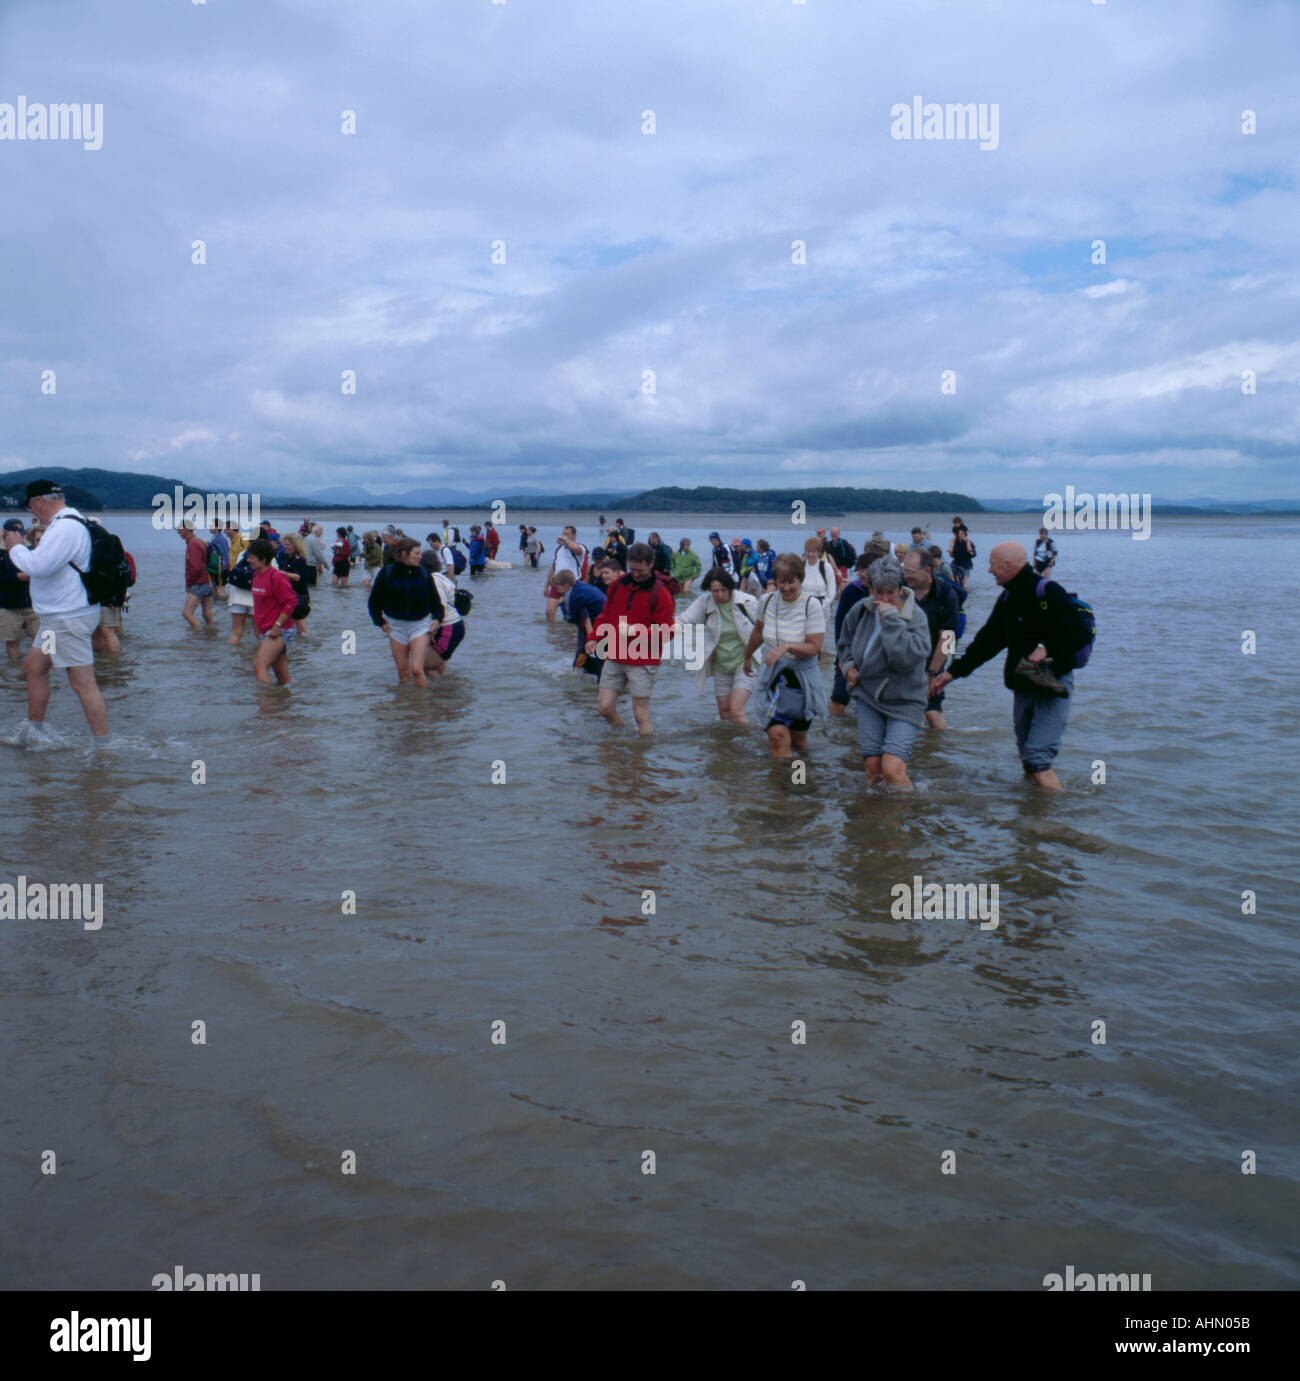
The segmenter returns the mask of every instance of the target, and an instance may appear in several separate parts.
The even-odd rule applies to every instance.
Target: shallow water
[[[850,720],[814,727],[806,786],[768,760],[762,733],[726,727],[680,666],[660,672],[649,743],[596,718],[593,680],[567,670],[573,630],[541,619],[541,572],[517,569],[484,576],[451,676],[425,690],[398,687],[384,638],[368,624],[364,590],[319,588],[289,693],[253,683],[251,632],[233,649],[222,604],[215,633],[184,628],[180,542],[139,515],[110,517],[140,566],[119,660],[99,668],[117,744],[96,755],[66,683],[55,690],[50,752],[0,745],[10,801],[0,878],[104,883],[105,922],[6,920],[5,1286],[140,1289],[170,1270],[260,1272],[263,1288],[568,1287],[1039,1288],[1047,1271],[1150,1272],[1155,1290],[1299,1284],[1296,1087],[1296,762],[1295,519],[1157,519],[1149,542],[1120,533],[1064,535],[1058,577],[1099,610],[1099,647],[1078,682],[1060,769],[1067,793],[1049,801],[1022,782],[998,660],[949,690],[949,731],[918,742],[911,799],[865,792]],[[1000,885],[1000,924],[890,918],[892,885],[924,879]],[[968,606],[973,634],[992,602],[984,555],[1000,537],[1032,535],[1032,519],[990,514],[973,531],[981,554]],[[683,523],[626,514],[640,533],[777,535],[777,523],[695,514]],[[0,723],[9,730],[24,716],[20,669],[0,666]],[[911,517],[869,515],[843,522],[856,544],[875,525],[901,539]],[[550,551],[560,517],[511,513],[509,522],[537,521]],[[394,520],[422,536],[440,513]],[[1242,889],[1258,893],[1258,915],[1242,915]],[[1259,653],[1242,655],[1242,629],[1256,630]]]

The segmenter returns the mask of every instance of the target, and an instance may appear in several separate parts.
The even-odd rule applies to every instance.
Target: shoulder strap
[[[1043,577],[1037,582],[1036,589],[1036,598],[1041,601],[1044,597],[1046,587],[1049,582],[1049,577]]]
[[[90,522],[80,515],[71,513],[62,510],[51,520],[51,524],[65,517],[81,523],[90,536]],[[80,576],[88,573],[89,567],[84,571],[69,559],[69,564]]]

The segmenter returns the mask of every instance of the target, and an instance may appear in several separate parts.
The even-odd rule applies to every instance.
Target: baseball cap
[[[21,520],[17,518],[11,518],[4,521],[3,528],[4,531],[25,532],[25,527]]]
[[[34,498],[52,496],[63,496],[63,491],[59,483],[49,480],[42,479],[29,482],[26,491],[26,497],[29,502]]]

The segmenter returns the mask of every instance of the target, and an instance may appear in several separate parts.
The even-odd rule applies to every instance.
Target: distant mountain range
[[[1217,513],[1245,515],[1259,515],[1300,513],[1300,499],[1276,500],[1228,501],[1205,497],[1175,500],[1152,495],[1151,501],[1152,511],[1167,514]],[[987,499],[982,501],[986,512],[1042,512],[1044,508],[1043,496],[1032,499],[1021,498],[1009,499]],[[1104,489],[1098,492],[1111,492]]]
[[[960,513],[1002,512],[1013,513],[1042,512],[1043,497],[976,500],[968,495],[944,491],[919,491],[831,486],[755,490],[701,486],[690,488],[670,486],[640,492],[629,490],[561,493],[523,486],[504,492],[417,488],[375,496],[359,486],[333,486],[310,496],[262,495],[263,508],[304,512],[322,509],[410,509],[487,510],[496,500],[521,509],[565,511],[605,510],[615,517],[618,509],[643,512],[789,512],[791,503],[802,500],[810,513],[828,516],[851,512]],[[231,492],[218,486],[207,490],[178,478],[89,468],[40,467],[0,473],[0,507],[24,508],[26,484],[36,478],[50,478],[62,484],[70,503],[87,511],[152,509],[159,493],[172,497],[178,487],[188,494]],[[1153,512],[1168,514],[1266,515],[1300,513],[1300,499],[1228,501],[1208,497],[1180,500],[1152,497]]]

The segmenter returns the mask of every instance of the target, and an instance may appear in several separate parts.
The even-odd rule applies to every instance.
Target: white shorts
[[[386,621],[388,625],[388,635],[393,641],[403,645],[408,645],[416,638],[430,634],[432,627],[432,617],[411,621],[388,617]]]
[[[748,694],[752,692],[755,676],[744,674],[743,667],[729,673],[713,672],[714,695],[719,699],[729,699],[737,690]]]
[[[251,612],[253,607],[253,597],[251,591],[246,591],[232,585],[227,585],[228,602],[231,612]]]
[[[39,650],[48,652],[55,668],[93,666],[94,656],[91,640],[100,623],[101,609],[97,604],[85,609],[56,615],[42,614],[36,644]],[[47,634],[53,634],[53,645],[46,649]]]

